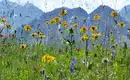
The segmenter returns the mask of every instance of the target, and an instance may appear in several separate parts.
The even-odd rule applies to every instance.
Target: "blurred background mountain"
[[[63,8],[68,11],[68,15],[65,18],[66,21],[71,22],[71,21],[73,18],[73,16],[78,16],[78,19],[79,27],[81,27],[83,26],[84,18],[86,21],[85,25],[89,28],[93,25],[98,25],[99,27],[99,31],[102,33],[106,33],[104,34],[108,36],[106,37],[101,37],[101,41],[107,41],[109,40],[110,32],[113,32],[117,42],[119,41],[119,36],[121,35],[123,36],[123,40],[129,42],[128,38],[127,37],[128,33],[127,30],[130,26],[130,5],[126,6],[117,12],[119,12],[119,17],[117,18],[117,22],[121,22],[121,21],[125,22],[126,26],[126,27],[122,29],[122,33],[120,35],[119,32],[120,31],[119,27],[115,26],[115,23],[113,17],[110,16],[111,12],[115,10],[109,7],[110,6],[101,5],[92,12],[89,14],[83,9],[80,7],[74,8],[72,9],[64,7],[54,9],[53,11],[48,12],[44,12],[30,3],[27,3],[23,6],[16,3],[5,0],[2,0],[0,3],[0,17],[7,17],[9,23],[13,25],[14,31],[16,28],[18,37],[21,37],[21,32],[23,32],[23,26],[27,24],[31,25],[33,27],[33,31],[35,31],[37,29],[37,25],[40,24],[39,28],[40,28],[42,32],[46,35],[51,32],[51,35],[46,39],[50,40],[51,44],[52,43],[56,41],[52,37],[57,38],[58,41],[58,37],[56,34],[58,30],[56,25],[47,25],[46,26],[45,21],[50,19],[56,17]],[[99,22],[93,20],[93,16],[96,14],[98,14],[102,17],[101,18]],[[76,35],[78,39],[81,36],[77,35]],[[81,40],[77,40],[78,43]],[[22,34],[25,35],[25,33]]]

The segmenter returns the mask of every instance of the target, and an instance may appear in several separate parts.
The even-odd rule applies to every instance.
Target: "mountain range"
[[[126,6],[119,11],[120,15],[125,18],[129,23],[130,21],[130,5],[128,5]]]
[[[21,36],[22,29],[21,29],[23,24],[24,25],[29,24],[33,26],[33,31],[35,31],[37,25],[40,24],[41,31],[45,34],[47,35],[50,31],[48,30],[52,30],[51,33],[52,33],[50,37],[49,36],[48,40],[51,40],[52,36],[53,37],[59,37],[57,36],[56,35],[57,30],[56,27],[58,26],[52,25],[48,25],[44,24],[45,21],[57,16],[59,13],[63,8],[67,10],[68,11],[68,15],[65,18],[66,22],[67,20],[69,23],[73,16],[79,16],[77,17],[81,19],[78,19],[79,25],[79,27],[81,27],[84,19],[86,19],[87,22],[84,24],[88,27],[91,27],[93,25],[97,25],[98,23],[100,33],[104,33],[104,31],[109,38],[109,32],[114,32],[114,35],[116,38],[118,42],[119,37],[117,36],[121,35],[124,36],[124,40],[126,41],[130,41],[127,38],[127,28],[129,28],[130,22],[130,5],[126,6],[119,11],[119,18],[117,18],[117,22],[124,21],[126,25],[127,26],[123,29],[121,34],[119,34],[120,29],[119,28],[114,26],[114,20],[110,15],[113,10],[114,12],[114,9],[113,9],[108,6],[102,5],[100,6],[91,13],[89,14],[83,9],[79,7],[71,9],[64,7],[60,8],[56,8],[55,10],[48,12],[46,12],[46,13],[34,6],[33,4],[29,3],[25,4],[24,6],[16,4],[16,3],[11,2],[4,0],[2,0],[0,3],[0,17],[2,17],[4,16],[8,18],[8,23],[12,24],[15,30],[16,28],[18,36]],[[99,22],[93,20],[93,16],[96,14],[98,14],[102,17],[101,18]],[[54,40],[52,39],[53,40],[49,42],[53,42]],[[103,40],[104,40],[104,38],[102,39]],[[107,38],[105,38],[106,39],[107,41]]]
[[[2,0],[1,2],[0,0],[0,14],[1,12],[0,17],[7,17],[8,21],[8,23],[12,24],[15,28],[21,27],[22,24],[30,24],[28,23],[33,22],[31,21],[35,19],[39,19],[39,18],[43,13],[43,11],[39,9],[32,4],[28,3],[23,6],[13,2],[10,2],[6,0]]]

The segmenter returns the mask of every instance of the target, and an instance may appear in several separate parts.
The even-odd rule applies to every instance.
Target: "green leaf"
[[[75,44],[75,40],[73,40],[72,43],[73,46]]]
[[[69,28],[69,33],[72,34],[74,34],[74,32],[72,28],[70,30]]]
[[[4,67],[5,64],[4,60],[2,58],[2,64]]]

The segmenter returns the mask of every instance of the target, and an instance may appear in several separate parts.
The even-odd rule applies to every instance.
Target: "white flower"
[[[103,58],[102,61],[103,64],[107,64],[109,61],[109,59],[107,58]]]

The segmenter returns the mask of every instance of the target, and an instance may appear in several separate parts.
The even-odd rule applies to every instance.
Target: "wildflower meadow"
[[[63,9],[62,9],[58,12],[57,16],[51,18],[44,21],[43,22],[46,27],[51,28],[48,32],[42,32],[46,30],[40,28],[41,24],[37,24],[37,26],[35,26],[28,24],[24,24],[21,29],[22,33],[17,31],[12,24],[8,23],[8,18],[4,16],[0,18],[0,23],[2,27],[0,31],[0,80],[130,80],[130,49],[128,43],[129,42],[124,41],[122,36],[123,35],[118,35],[119,38],[117,42],[117,40],[115,34],[114,36],[114,31],[109,31],[109,40],[103,40],[106,39],[107,35],[105,35],[105,31],[100,33],[100,29],[106,26],[101,26],[98,24],[103,22],[101,20],[102,16],[98,14],[94,15],[91,21],[95,21],[94,22],[91,27],[87,25],[88,20],[85,18],[81,18],[78,16],[74,15],[73,14],[72,19],[68,19],[67,17],[69,13],[64,7]],[[113,19],[114,27],[118,27],[119,29],[120,34],[121,34],[123,29],[127,26],[125,22],[116,20],[120,17],[117,11],[114,10],[108,15]],[[51,36],[55,38],[50,39],[49,36],[53,35],[54,34],[58,37],[53,36]],[[19,37],[20,36],[16,33],[19,33],[24,36]],[[55,34],[50,30],[52,29],[54,29]],[[127,31],[130,31],[130,28],[128,28]],[[81,24],[79,20],[83,22]],[[72,20],[70,22],[67,20]]]

